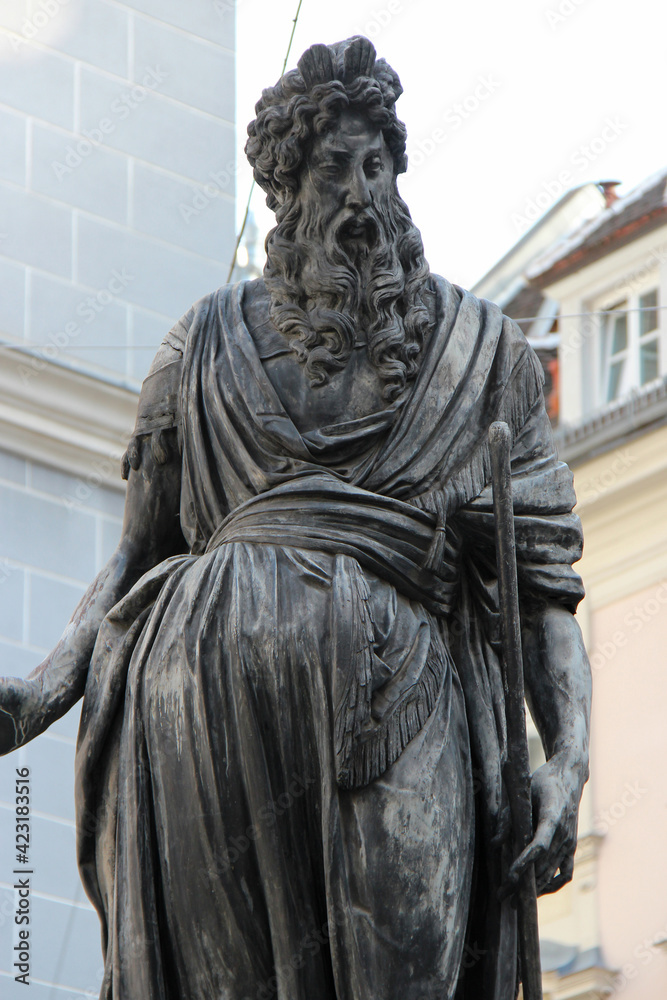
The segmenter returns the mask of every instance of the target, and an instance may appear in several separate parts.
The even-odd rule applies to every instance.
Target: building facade
[[[543,935],[576,945],[579,933],[597,953],[596,964],[581,976],[582,992],[569,992],[567,966],[549,973],[550,1000],[618,995],[626,1000],[648,1000],[667,995],[667,864],[663,847],[667,841],[667,731],[664,721],[667,692],[664,652],[667,634],[667,172],[663,169],[622,199],[614,200],[594,219],[553,246],[527,269],[531,284],[559,303],[560,417],[556,433],[560,454],[573,468],[585,540],[581,571],[588,592],[580,612],[593,672],[593,703],[590,784],[580,830],[579,867],[571,888],[541,903]]]
[[[133,424],[141,381],[164,334],[195,300],[226,281],[234,246],[235,184],[235,4],[230,0],[195,0],[187,5],[145,0],[16,0],[0,8],[0,674],[27,675],[56,643],[83,592],[111,555],[119,539],[124,496],[118,463]],[[15,980],[20,928],[28,926],[32,1000],[63,1000],[98,995],[102,972],[99,923],[82,890],[75,863],[73,769],[78,707],[29,746],[0,762],[0,995],[7,1000],[25,996],[25,986]],[[30,778],[30,838],[26,864],[17,851],[16,769],[28,767]],[[24,905],[15,872],[30,871],[29,925],[14,921]]]
[[[571,192],[518,244],[532,243],[533,257],[514,248],[477,286],[478,293],[502,300],[505,310],[518,319],[530,341],[556,377],[557,405],[550,407],[559,454],[573,469],[585,541],[583,558],[578,565],[588,593],[578,612],[592,667],[591,775],[582,802],[575,870],[571,884],[539,902],[545,1000],[600,1000],[605,997],[646,1000],[667,996],[667,862],[663,851],[667,838],[667,729],[664,723],[667,688],[664,654],[667,630],[667,170],[661,170],[623,198],[617,198],[613,181],[600,183],[598,203],[589,191],[584,216],[578,220],[565,210],[576,193]],[[531,726],[530,740],[534,765],[540,764],[539,737]]]

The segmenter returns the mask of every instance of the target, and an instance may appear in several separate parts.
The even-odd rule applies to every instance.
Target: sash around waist
[[[451,610],[457,584],[456,568],[443,563],[437,574],[425,566],[433,539],[436,522],[433,515],[400,500],[366,491],[324,473],[296,478],[248,500],[228,515],[209,540],[206,551],[210,551],[228,542],[250,542],[288,546],[350,556],[356,559],[362,567],[395,586],[403,594],[418,601],[435,614],[446,616]]]

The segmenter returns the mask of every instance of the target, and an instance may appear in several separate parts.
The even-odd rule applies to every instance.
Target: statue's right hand
[[[40,733],[43,714],[42,696],[39,685],[34,681],[8,677],[0,678],[0,755],[4,755],[18,748]]]

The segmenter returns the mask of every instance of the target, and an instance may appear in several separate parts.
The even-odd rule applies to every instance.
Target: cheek
[[[314,211],[325,218],[330,219],[337,215],[345,206],[345,192],[335,186],[326,185],[318,192],[317,197],[312,206]]]
[[[387,202],[392,196],[393,187],[392,178],[385,174],[381,174],[376,180],[372,188],[374,200],[383,203]]]
[[[343,186],[330,178],[318,178],[314,188],[314,196],[318,203],[326,202],[330,203],[336,201],[340,198]]]

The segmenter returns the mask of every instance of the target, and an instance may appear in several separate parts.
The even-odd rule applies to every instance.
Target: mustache
[[[343,220],[339,223],[334,232],[334,239],[339,243],[345,244],[352,241],[362,241],[370,247],[375,246],[379,240],[381,231],[380,226],[381,221],[372,209],[366,209]]]
[[[312,241],[341,247],[350,242],[361,241],[370,246],[376,245],[383,235],[384,225],[388,209],[383,210],[375,203],[362,210],[344,209],[333,209],[327,212],[319,206],[309,206],[303,209],[295,229],[294,237],[296,242],[307,244]]]

